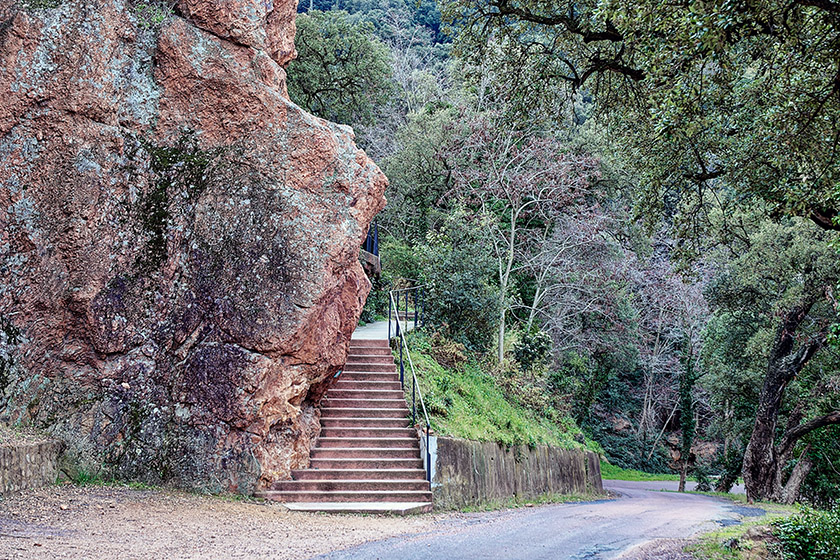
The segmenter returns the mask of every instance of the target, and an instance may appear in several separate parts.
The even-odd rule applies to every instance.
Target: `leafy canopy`
[[[686,215],[703,215],[721,182],[738,192],[758,197],[774,205],[777,212],[809,217],[823,227],[832,228],[838,212],[840,125],[840,4],[829,0],[722,0],[664,3],[652,0],[588,0],[571,2],[538,0],[451,0],[445,4],[444,14],[459,31],[458,52],[481,70],[489,68],[504,78],[505,97],[516,102],[521,115],[534,116],[542,110],[559,111],[549,101],[583,92],[593,93],[601,115],[610,118],[614,135],[642,172],[642,203],[647,210],[669,210],[668,204],[690,202]]]
[[[373,121],[375,108],[386,103],[389,98],[391,87],[391,67],[390,54],[386,46],[375,38],[371,24],[353,22],[345,11],[313,12],[297,15],[297,33],[295,41],[299,56],[291,64],[288,71],[288,86],[291,99],[307,110],[325,119],[344,124],[367,124]]]

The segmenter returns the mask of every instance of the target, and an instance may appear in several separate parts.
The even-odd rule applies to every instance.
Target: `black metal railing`
[[[365,241],[362,248],[369,253],[379,256],[379,245],[378,224],[375,220],[370,226],[367,233]]]
[[[404,330],[410,330],[409,324],[413,322],[413,328],[418,328],[424,324],[425,314],[425,287],[421,285],[412,287],[392,290],[389,293],[390,297],[389,301],[388,316],[388,339],[392,339],[392,327],[395,321],[398,328],[401,323],[405,323]]]
[[[399,301],[402,293],[413,291],[417,295],[422,293],[422,286],[400,290],[393,290],[389,292],[389,340],[391,340],[391,309],[395,310],[397,317],[395,335],[399,348],[399,366],[401,387],[405,390],[405,362],[407,358],[411,375],[411,401],[412,425],[416,427],[418,413],[417,402],[419,401],[425,424],[425,452],[424,463],[427,480],[431,483],[432,478],[430,440],[430,419],[419,386],[414,366],[405,336],[407,329],[402,327],[399,315]],[[422,325],[422,296],[418,299],[415,295],[414,316],[414,326]],[[406,299],[406,315],[408,315],[408,299]]]

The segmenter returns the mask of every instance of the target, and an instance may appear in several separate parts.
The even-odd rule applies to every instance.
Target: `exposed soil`
[[[427,530],[439,520],[452,514],[432,514],[404,517],[293,513],[278,504],[209,497],[168,490],[135,490],[123,487],[79,487],[64,485],[33,490],[3,498],[0,502],[0,559],[23,558],[151,559],[170,558],[242,558],[301,559],[378,539]]]
[[[21,427],[19,428],[12,428],[0,423],[0,447],[8,447],[26,444],[40,443],[49,441],[48,437],[30,428]]]

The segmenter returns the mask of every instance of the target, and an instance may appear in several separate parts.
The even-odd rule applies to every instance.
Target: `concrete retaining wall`
[[[55,441],[43,441],[34,443],[20,443],[0,446],[0,494],[10,493],[54,483],[58,475],[58,459],[63,447],[62,443]]]
[[[430,438],[432,472],[432,486],[436,509],[449,509],[515,498],[527,500],[546,494],[578,494],[603,492],[599,457],[595,453],[577,450],[567,450],[545,446],[538,446],[532,449],[523,445],[506,448],[492,442],[477,442],[447,437],[434,437]]]

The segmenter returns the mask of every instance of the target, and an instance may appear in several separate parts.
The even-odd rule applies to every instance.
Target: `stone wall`
[[[446,437],[432,437],[430,443],[432,459],[432,486],[436,509],[450,509],[513,498],[524,499],[533,499],[546,494],[595,494],[603,492],[598,454],[580,450],[568,450],[545,446],[538,446],[532,449],[523,445],[504,447],[492,442],[478,442]]]
[[[56,441],[42,441],[31,443],[19,443],[0,446],[0,494],[4,494],[47,485],[55,482],[58,475],[58,459],[63,445]]]

